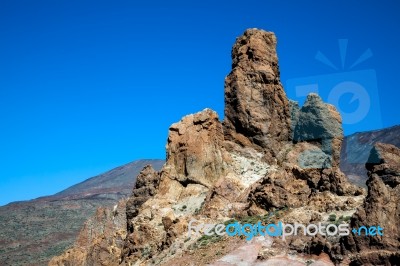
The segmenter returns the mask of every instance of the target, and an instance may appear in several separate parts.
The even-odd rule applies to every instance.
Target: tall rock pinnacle
[[[244,146],[252,146],[259,150],[264,150],[268,158],[277,154],[283,141],[288,141],[290,137],[290,116],[289,103],[283,88],[280,82],[280,77],[277,54],[276,53],[276,38],[274,33],[256,29],[247,29],[245,33],[236,40],[232,50],[232,70],[225,80],[225,120],[224,122],[226,138]]]

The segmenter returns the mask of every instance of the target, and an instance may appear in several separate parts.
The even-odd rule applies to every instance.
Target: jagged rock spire
[[[277,54],[276,53],[276,38],[274,33],[256,29],[247,29],[243,35],[237,38],[232,50],[232,70],[225,80],[225,120],[224,122],[226,138],[244,146],[252,146],[259,150],[263,150],[267,153],[267,158],[275,156],[281,147],[282,141],[288,141],[290,138],[290,118],[289,103],[280,81],[280,77]]]

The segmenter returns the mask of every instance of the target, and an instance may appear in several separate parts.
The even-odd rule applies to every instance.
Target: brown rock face
[[[224,165],[222,159],[222,154],[221,149],[224,139],[222,125],[218,117],[217,113],[209,109],[206,109],[196,114],[185,116],[180,122],[172,125],[169,130],[169,134],[167,146],[167,161],[165,170],[170,171],[169,175],[172,179],[176,180],[185,186],[190,183],[200,184],[209,188],[223,173]]]
[[[128,233],[125,243],[122,257],[123,261],[133,261],[150,257],[169,247],[177,236],[181,235],[186,229],[187,221],[186,217],[193,214],[196,210],[200,209],[208,191],[224,173],[223,150],[223,136],[222,125],[216,113],[208,108],[201,112],[184,117],[180,122],[174,124],[170,127],[167,148],[167,161],[159,175],[151,169],[144,169],[138,179],[136,187],[127,203]]]
[[[320,97],[316,94],[309,94],[303,107],[300,110],[296,102],[290,102],[290,110],[292,119],[293,143],[282,145],[281,152],[276,156],[280,167],[274,172],[268,174],[253,186],[248,198],[252,208],[254,209],[254,205],[263,209],[268,210],[286,207],[297,208],[309,203],[313,195],[327,191],[340,196],[347,195],[361,195],[363,191],[348,182],[346,176],[340,171],[339,166],[341,143],[343,139],[343,133],[340,114],[336,110],[334,106],[324,103]]]
[[[236,41],[232,50],[232,70],[225,80],[225,118],[224,122],[226,138],[244,146],[252,146],[259,150],[265,150],[267,159],[276,155],[280,150],[282,141],[288,141],[290,137],[290,118],[289,103],[280,81],[280,77],[277,54],[276,53],[276,36],[271,32],[255,29],[249,29],[241,36]]]
[[[132,232],[133,230],[132,224],[129,222],[137,215],[139,211],[139,207],[146,201],[151,197],[155,195],[159,184],[160,178],[160,174],[153,169],[150,165],[146,165],[137,177],[137,180],[131,196],[128,201],[126,205],[126,214],[128,222],[128,232]]]
[[[131,196],[128,200],[126,206],[127,230],[128,234],[125,240],[124,249],[124,254],[130,254],[138,251],[138,247],[137,238],[138,233],[135,234],[135,228],[134,219],[139,213],[140,208],[145,202],[156,194],[159,185],[160,179],[160,174],[153,169],[149,164],[141,172],[138,176],[136,183]]]
[[[125,212],[126,204],[126,200],[121,200],[113,209],[105,208],[101,208],[97,209],[96,214],[88,220],[86,221],[84,226],[80,232],[74,246],[66,251],[60,256],[53,257],[49,263],[49,266],[80,265],[118,265],[120,258],[124,241],[126,234],[126,217]]]
[[[379,176],[385,184],[392,188],[396,188],[400,183],[400,149],[391,144],[377,143],[372,150],[369,158],[366,164],[366,167],[370,176]]]
[[[368,194],[362,207],[356,212],[351,221],[351,228],[357,228],[364,226],[379,226],[383,228],[383,236],[360,236],[352,234],[343,239],[342,247],[349,256],[353,264],[351,265],[398,265],[400,258],[400,149],[390,144],[377,143],[371,151],[366,167],[368,171],[369,178],[367,182],[368,190]],[[352,254],[348,254],[349,250]]]
[[[309,195],[311,194],[311,190],[306,180],[298,179],[292,174],[283,170],[278,170],[278,171],[270,174],[265,177],[255,185],[252,191],[250,192],[248,200],[253,204],[265,210],[271,210],[286,207],[296,208],[301,206],[308,201]]]
[[[294,208],[298,208],[305,205],[311,205],[315,197],[322,195],[322,198],[326,198],[326,195],[351,196],[361,195],[363,191],[348,182],[345,176],[337,169],[301,169],[296,166],[291,169],[280,169],[272,173],[267,175],[253,186],[248,196],[248,200],[250,204],[250,210],[255,206],[262,208],[264,210],[272,210],[287,207]],[[326,194],[323,192],[330,192],[330,194]],[[250,215],[255,214],[250,211]]]

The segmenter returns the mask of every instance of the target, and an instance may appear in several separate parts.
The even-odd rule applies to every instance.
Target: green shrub
[[[347,222],[351,220],[351,216],[346,216],[342,219]]]
[[[334,214],[330,214],[328,220],[332,222],[336,221],[336,214],[332,213]]]

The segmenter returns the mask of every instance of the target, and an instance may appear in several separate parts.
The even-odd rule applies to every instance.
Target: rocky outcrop
[[[400,261],[400,149],[390,144],[377,143],[371,151],[369,158],[366,164],[369,178],[367,182],[368,190],[368,194],[361,208],[356,212],[351,221],[351,227],[357,229],[363,226],[380,226],[383,230],[383,235],[370,236],[352,234],[342,239],[342,245],[343,253],[347,255],[347,259],[351,261],[352,265],[394,265]]]
[[[343,173],[335,169],[302,169],[298,167],[294,167],[290,169],[280,169],[267,175],[258,182],[254,184],[248,196],[248,201],[250,205],[250,215],[259,214],[259,211],[253,211],[260,208],[269,211],[287,207],[296,208],[306,205],[310,205],[314,198],[319,196],[322,192],[329,192],[328,195],[349,196],[357,196],[363,194],[363,190],[349,183]]]
[[[289,207],[296,208],[302,206],[310,200],[313,194],[326,191],[339,195],[361,195],[363,191],[348,182],[346,177],[339,169],[339,164],[341,144],[343,137],[343,133],[340,115],[333,106],[322,102],[322,100],[317,94],[309,94],[303,107],[300,110],[296,102],[291,102],[290,107],[293,124],[293,144],[288,144],[284,145],[282,151],[277,156],[282,163],[277,171],[266,175],[264,178],[254,185],[252,190],[249,195],[248,199],[251,204],[266,210],[277,209],[285,207]]]
[[[208,108],[201,112],[184,117],[180,122],[174,124],[170,127],[167,146],[167,161],[160,174],[160,181],[156,195],[138,206],[136,206],[138,190],[134,190],[127,207],[128,225],[128,235],[126,239],[122,257],[124,261],[131,261],[148,258],[171,245],[177,236],[182,235],[186,228],[190,216],[200,209],[208,191],[224,173],[223,150],[223,136],[222,125],[216,113]],[[148,171],[143,175],[147,176],[147,180],[157,180],[157,174]],[[146,182],[144,187],[139,189],[146,191],[151,191],[152,182]]]
[[[253,147],[266,153],[266,159],[271,162],[273,158],[278,154],[282,146],[282,142],[288,141],[290,137],[290,112],[287,98],[280,81],[280,75],[276,50],[276,36],[271,32],[255,29],[249,29],[241,36],[236,41],[232,50],[232,70],[225,80],[225,116],[224,125],[226,138],[235,142],[243,146]]]
[[[133,232],[133,226],[130,221],[135,217],[136,217],[139,211],[140,206],[150,198],[155,195],[159,185],[160,177],[159,173],[154,170],[150,165],[146,165],[142,170],[137,177],[137,179],[131,196],[128,201],[126,205],[126,215],[128,223],[128,232]]]
[[[297,103],[288,101],[279,79],[279,70],[276,52],[276,38],[273,33],[255,29],[250,29],[237,39],[232,50],[232,70],[225,80],[225,121],[221,123],[216,113],[209,109],[187,116],[170,127],[167,146],[167,161],[159,174],[147,166],[138,177],[134,190],[126,205],[127,231],[120,257],[122,265],[169,265],[167,260],[182,255],[198,245],[199,236],[187,237],[189,220],[196,219],[200,224],[222,222],[231,219],[259,215],[266,219],[280,209],[291,209],[279,217],[288,221],[315,222],[326,221],[329,211],[353,213],[362,200],[362,191],[348,183],[346,177],[338,168],[340,146],[343,135],[340,116],[333,106],[323,103],[320,97],[314,94],[309,95],[304,106],[300,108]],[[289,250],[292,246],[296,250],[306,250],[305,243],[310,239],[305,239],[303,243],[293,241],[278,244],[278,249]]]
[[[156,195],[160,181],[160,173],[156,172],[151,166],[146,166],[137,177],[137,181],[133,190],[131,196],[128,200],[126,206],[126,216],[127,236],[124,242],[123,255],[138,252],[144,252],[144,249],[140,249],[140,242],[146,241],[140,238],[143,233],[149,233],[146,229],[144,232],[138,231],[137,226],[135,219],[139,214],[141,208],[143,204]]]
[[[126,200],[122,200],[111,209],[107,208],[98,208],[94,216],[87,221],[80,232],[76,241],[73,247],[69,249],[59,256],[53,257],[49,263],[49,266],[78,265],[119,265],[123,245],[126,234],[126,217],[125,213],[126,205]]]
[[[298,102],[289,99],[289,106],[291,121],[290,135],[290,139],[293,140],[294,138],[294,133],[299,116],[300,108]]]
[[[305,141],[319,145],[321,150],[326,156],[320,157],[320,168],[338,167],[339,163],[341,145],[343,138],[342,122],[340,114],[337,111],[334,106],[324,103],[320,97],[316,94],[312,93],[309,94],[305,103],[299,112],[294,131],[294,142],[300,142]],[[303,154],[304,158],[309,156],[307,154]],[[303,168],[305,168],[305,164],[303,163]]]
[[[184,186],[188,184],[199,184],[210,188],[215,182],[224,172],[224,166],[221,148],[222,148],[224,139],[222,125],[218,117],[217,113],[209,109],[206,109],[194,115],[190,115],[186,116],[178,123],[171,125],[169,132],[167,147],[167,162],[163,172],[168,172],[168,176],[172,179],[177,181]]]
[[[255,185],[249,197],[251,202],[259,204],[265,209],[301,205],[308,198],[312,191],[329,191],[340,195],[362,193],[349,183],[338,167],[343,133],[340,114],[336,110],[334,106],[324,103],[318,95],[314,94],[309,95],[303,107],[299,107],[297,102],[288,100],[279,79],[279,70],[276,52],[276,36],[272,33],[254,29],[250,29],[237,39],[232,50],[232,70],[225,80],[225,112],[224,129],[226,140],[237,143],[244,147],[251,147],[264,154],[264,159],[271,164],[279,163],[281,167],[277,172],[272,172]],[[236,149],[227,148],[231,151]]]

